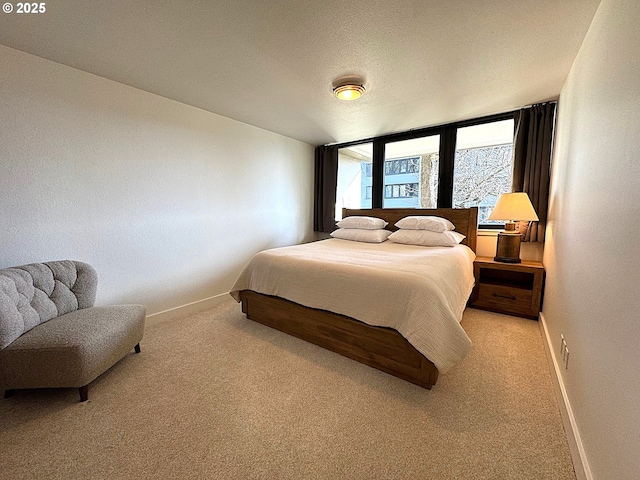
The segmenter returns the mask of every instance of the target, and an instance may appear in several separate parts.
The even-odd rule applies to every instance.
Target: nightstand
[[[471,297],[470,306],[502,313],[537,319],[541,308],[543,286],[545,271],[541,262],[524,260],[518,264],[497,262],[490,257],[477,257],[474,263],[474,275],[476,283]]]

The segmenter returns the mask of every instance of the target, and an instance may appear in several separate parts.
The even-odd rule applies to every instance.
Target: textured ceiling
[[[48,2],[46,14],[0,14],[0,43],[36,55],[315,145],[354,140],[500,112],[557,97],[597,8],[600,0],[416,0],[384,1],[219,0],[205,1],[111,0],[107,2],[59,0]],[[359,101],[343,102],[331,96],[332,81],[347,74],[363,76],[367,92]]]

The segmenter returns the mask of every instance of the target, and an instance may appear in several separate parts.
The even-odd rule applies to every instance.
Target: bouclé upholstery
[[[81,399],[86,400],[88,384],[116,363],[135,347],[139,352],[139,343],[143,335],[146,310],[142,305],[93,306],[97,289],[97,273],[89,264],[75,261],[57,261],[28,265],[0,270],[0,385],[7,391],[26,388],[69,387],[80,388]]]
[[[51,319],[79,309],[91,307],[95,300],[97,289],[97,272],[89,265],[83,262],[60,261],[28,265],[0,270],[0,348],[4,348],[23,334],[35,327]]]

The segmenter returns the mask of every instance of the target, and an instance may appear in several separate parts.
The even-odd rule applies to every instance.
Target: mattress
[[[465,306],[474,285],[473,268],[474,252],[465,245],[450,247],[426,247],[398,244],[388,241],[378,244],[373,244],[337,239],[330,239],[311,243],[266,250],[255,255],[241,273],[230,292],[231,296],[239,303],[241,290],[249,290],[286,299],[308,307],[326,310],[353,318],[368,324],[395,329],[443,373],[465,357],[471,347],[471,341],[460,324]]]

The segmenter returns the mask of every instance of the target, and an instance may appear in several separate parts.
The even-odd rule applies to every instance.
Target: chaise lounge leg
[[[12,389],[7,389],[9,390],[5,390],[4,397],[5,399],[13,396],[14,390]]]
[[[140,345],[139,343],[135,345],[134,349],[136,354],[141,352]]]
[[[83,402],[87,401],[88,399],[88,385],[84,385],[86,386],[79,387],[78,389],[80,397],[80,401]]]

